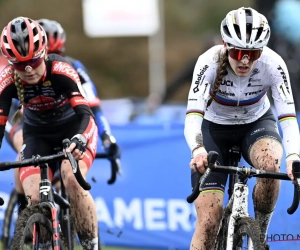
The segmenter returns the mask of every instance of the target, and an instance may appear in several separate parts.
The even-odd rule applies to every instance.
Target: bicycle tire
[[[259,224],[256,220],[251,217],[242,217],[244,218],[239,218],[236,222],[234,235],[233,239],[233,243],[234,249],[246,249],[242,247],[244,235],[245,237],[246,235],[250,238],[251,238],[253,244],[254,250],[264,250],[267,248],[261,240],[261,230]]]
[[[51,213],[47,209],[43,208],[39,205],[34,205],[36,206],[30,206],[23,210],[19,216],[18,220],[17,221],[14,236],[12,242],[12,244],[11,249],[16,250],[23,250],[28,241],[28,237],[32,238],[32,234],[30,230],[32,224],[37,223],[38,225],[42,225],[45,229],[47,234],[48,239],[44,240],[47,241],[52,240],[52,223],[50,219],[48,218],[51,218]],[[40,238],[39,230],[35,236],[36,237],[37,236],[39,240]],[[38,246],[35,248],[38,249]],[[33,249],[32,246],[31,249]]]
[[[231,207],[229,203],[229,206],[225,207],[223,210],[222,215],[222,219],[220,223],[219,230],[216,238],[215,247],[216,250],[226,250],[227,239],[228,225],[229,217],[231,213],[232,205]]]
[[[1,238],[2,246],[5,250],[6,249],[8,248],[10,243],[11,243],[10,234],[11,224],[15,206],[17,205],[18,199],[18,195],[16,190],[14,189],[13,189],[10,195],[9,201],[8,202],[7,207],[4,214],[4,218],[3,222],[2,231],[3,232]]]
[[[228,225],[230,216],[232,212],[233,202],[233,196],[228,202],[228,203],[223,209],[222,214],[222,218],[220,223],[218,232],[215,243],[215,249],[218,250],[226,250],[227,239]]]

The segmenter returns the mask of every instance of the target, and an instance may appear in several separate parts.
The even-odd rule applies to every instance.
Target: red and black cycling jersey
[[[22,83],[24,91],[24,103],[23,105],[24,123],[34,126],[44,127],[60,125],[67,121],[74,116],[78,116],[80,125],[77,133],[85,135],[89,139],[90,130],[93,126],[94,122],[93,114],[82,94],[83,93],[80,80],[78,75],[74,68],[70,65],[66,59],[56,54],[50,54],[45,61],[46,65],[46,70],[39,83],[35,84],[29,84],[23,81]],[[14,70],[12,66],[7,66],[0,74],[0,139],[2,140],[6,123],[11,105],[12,98],[18,98],[17,89],[15,85]]]

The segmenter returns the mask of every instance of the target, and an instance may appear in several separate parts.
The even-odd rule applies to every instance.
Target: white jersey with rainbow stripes
[[[270,107],[270,103],[266,91],[271,90],[277,114],[283,133],[283,143],[287,156],[294,153],[299,154],[299,130],[296,118],[295,109],[288,71],[285,63],[279,55],[268,47],[264,47],[261,57],[257,61],[252,71],[248,76],[242,77],[236,76],[230,67],[228,67],[219,89],[210,106],[206,108],[208,100],[212,91],[216,76],[218,67],[217,56],[219,51],[224,49],[224,45],[217,45],[207,51],[199,57],[194,70],[193,78],[188,98],[187,113],[185,124],[185,137],[192,151],[196,147],[195,136],[200,131],[203,118],[212,122],[225,125],[234,124],[244,124],[254,122],[264,114]]]

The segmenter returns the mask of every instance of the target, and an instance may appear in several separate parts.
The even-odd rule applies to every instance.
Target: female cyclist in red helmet
[[[110,126],[106,118],[103,114],[100,104],[100,100],[95,86],[83,64],[78,60],[64,55],[66,39],[66,34],[60,23],[53,20],[45,19],[38,19],[37,22],[43,27],[47,37],[47,54],[54,53],[64,56],[77,72],[79,76],[86,100],[94,115],[98,128],[98,134],[102,141],[102,144],[108,156],[115,159],[120,157],[120,150],[115,139],[111,134]],[[22,130],[22,123],[21,121],[14,123],[12,122],[14,114],[18,108],[18,101],[14,100],[12,104],[5,130],[5,136],[9,144],[16,152],[20,152],[23,143]],[[15,189],[17,193],[18,211],[21,212],[26,207],[27,203],[26,197],[22,188],[19,175],[19,168],[14,169],[15,175]],[[3,57],[3,58],[7,65],[7,60]]]
[[[16,17],[3,30],[1,36],[1,51],[11,65],[1,72],[0,85],[0,109],[1,113],[0,126],[0,139],[2,140],[12,98],[17,98],[23,108],[23,143],[21,155],[26,159],[38,154],[42,156],[52,154],[55,147],[60,147],[64,138],[70,138],[72,142],[69,149],[78,161],[81,172],[85,177],[95,157],[98,135],[98,131],[93,114],[84,97],[79,76],[73,67],[62,57],[56,54],[47,55],[47,37],[43,28],[35,21],[26,17]],[[61,167],[61,175],[69,195],[75,218],[78,232],[86,237],[80,240],[84,249],[97,249],[98,236],[97,217],[95,204],[90,193],[82,189],[77,182],[68,161],[63,161]],[[38,202],[40,177],[38,168],[30,167],[20,168],[20,178],[26,195],[31,197],[30,201],[33,205]],[[20,118],[20,109],[16,115],[16,119]]]

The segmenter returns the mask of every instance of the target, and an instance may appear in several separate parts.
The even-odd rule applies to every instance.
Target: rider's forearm
[[[186,115],[184,132],[185,138],[189,147],[192,152],[203,145],[203,140],[200,144],[199,140],[199,136],[203,137],[202,136],[201,129],[203,119],[203,115],[200,111],[194,110],[190,110],[190,113],[188,110]]]
[[[98,133],[100,137],[102,136],[104,132],[109,135],[111,134],[111,130],[109,124],[100,107],[101,106],[96,106],[91,108],[95,117],[96,122],[98,127]]]
[[[299,159],[299,155],[300,147],[299,143],[300,139],[299,132],[299,127],[297,122],[296,117],[286,117],[283,119],[279,119],[281,128],[283,133],[283,139],[282,139],[287,159],[288,160],[292,160]]]

